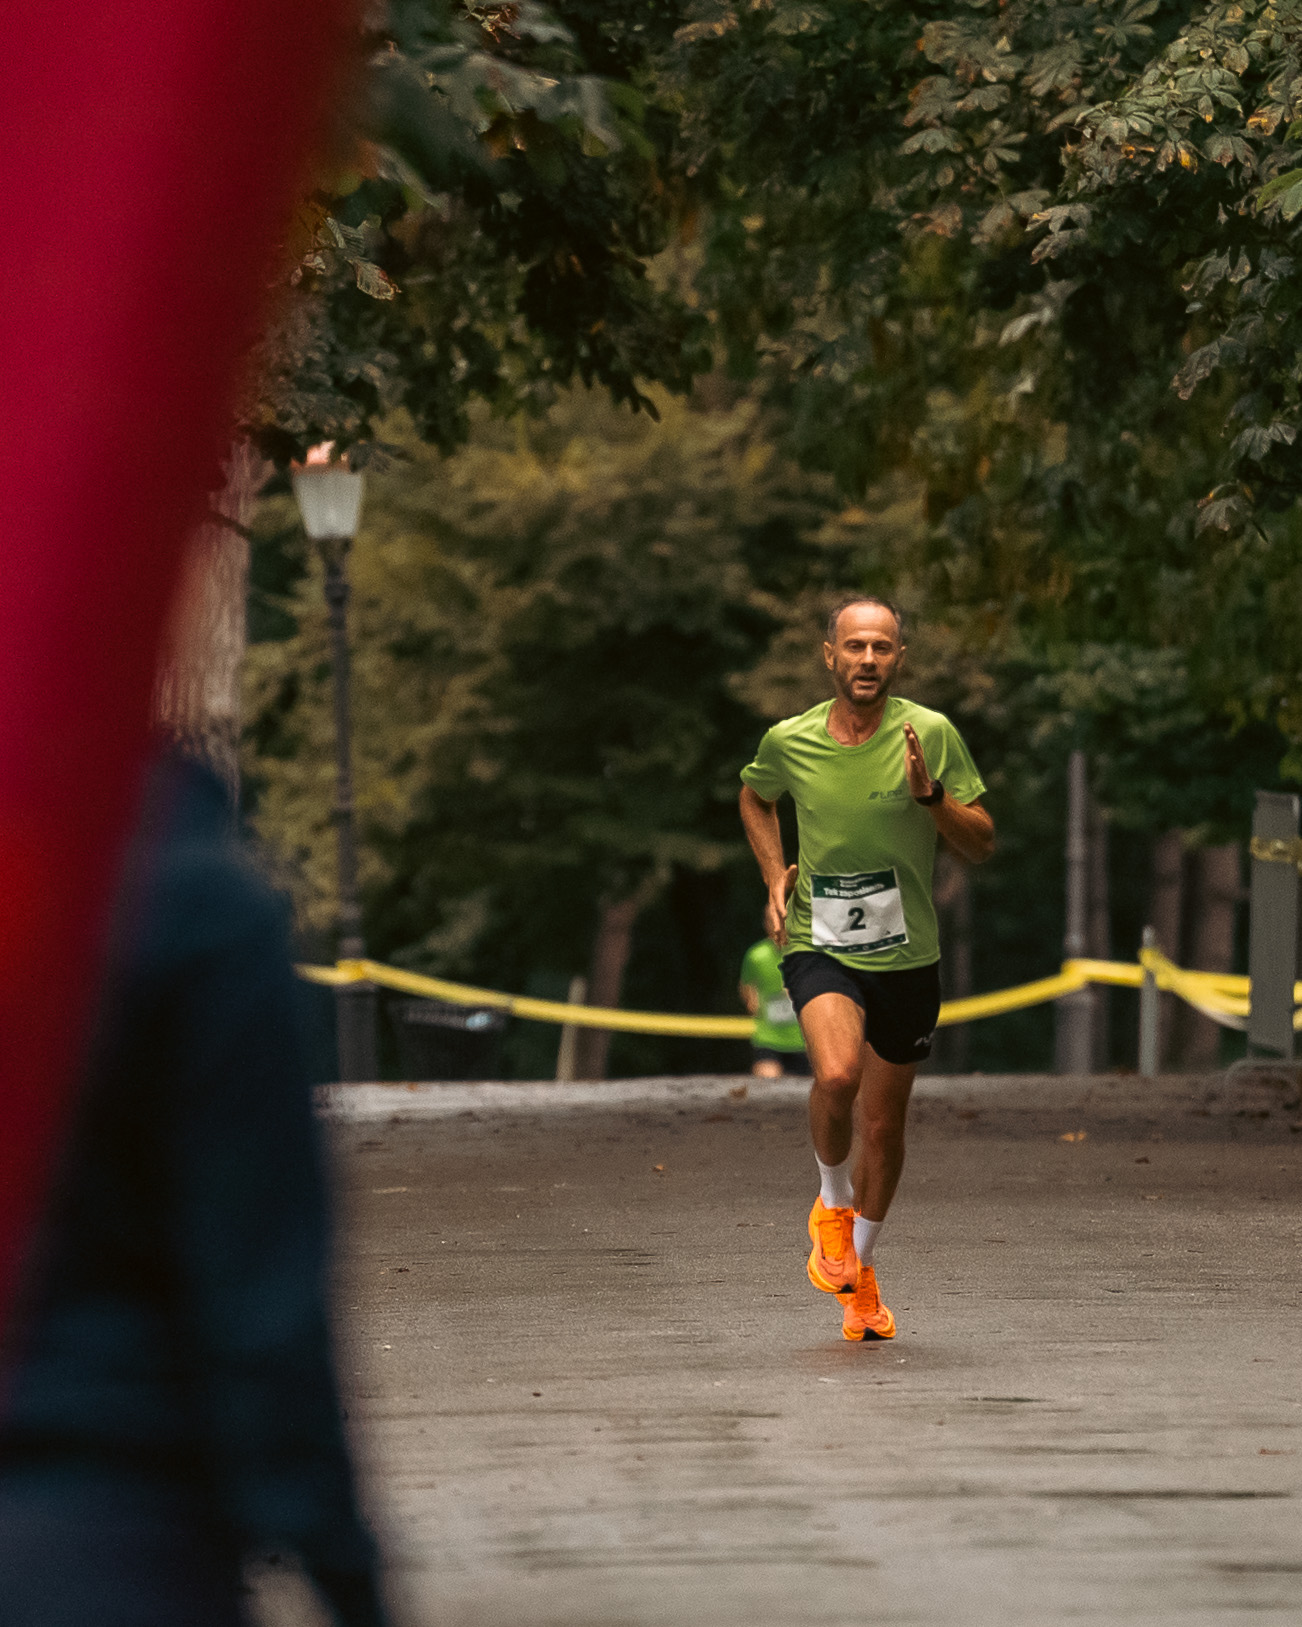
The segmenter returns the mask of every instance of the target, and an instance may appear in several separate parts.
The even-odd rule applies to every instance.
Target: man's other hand
[[[790,865],[780,880],[771,887],[765,913],[765,923],[767,934],[778,948],[784,948],[787,942],[786,919],[788,899],[795,886],[798,870],[797,865]]]

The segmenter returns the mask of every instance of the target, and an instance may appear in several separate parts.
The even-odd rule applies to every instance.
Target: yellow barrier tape
[[[299,968],[314,980],[337,985],[366,980],[400,992],[443,1000],[451,1003],[505,1010],[512,1015],[531,1020],[618,1031],[706,1038],[749,1038],[755,1024],[751,1017],[711,1017],[635,1011],[574,1005],[472,987],[382,965],[368,960],[341,961],[336,968]]]
[[[366,980],[398,992],[464,1005],[503,1010],[523,1019],[616,1031],[703,1038],[750,1038],[755,1024],[751,1017],[699,1016],[580,1006],[479,988],[395,968],[367,960],[349,960],[332,967],[299,966],[301,977],[334,987]],[[1246,977],[1183,970],[1157,950],[1144,949],[1139,964],[1074,958],[1064,963],[1060,973],[1027,984],[942,1003],[937,1026],[948,1026],[1022,1009],[1059,998],[1094,982],[1138,989],[1148,968],[1158,985],[1225,1026],[1241,1028],[1247,1023],[1249,981]],[[1302,985],[1299,981],[1294,996],[1302,1003]],[[1302,1031],[1302,1014],[1295,1016],[1295,1027]]]
[[[1106,961],[1082,958],[1067,960],[1063,966],[1063,973],[1078,972],[1084,982],[1136,988],[1141,986],[1143,978],[1143,968],[1137,963]]]
[[[1198,1011],[1224,1026],[1242,1030],[1246,1028],[1249,1006],[1249,979],[1221,975],[1191,972],[1181,968],[1155,948],[1140,949],[1140,964],[1151,973],[1159,989],[1170,991]]]
[[[1246,975],[1195,971],[1178,967],[1157,949],[1142,949],[1139,956],[1141,966],[1151,966],[1159,986],[1168,987],[1174,992],[1179,992],[1177,985],[1192,990],[1199,989],[1203,991],[1202,998],[1218,996],[1228,1001],[1249,999],[1251,981]],[[1294,1004],[1302,1004],[1302,979],[1294,984]]]
[[[942,1003],[937,1026],[946,1026],[1012,1011],[1059,998],[1084,987],[1088,979],[1068,963],[1059,974],[1027,984],[1003,990]]]

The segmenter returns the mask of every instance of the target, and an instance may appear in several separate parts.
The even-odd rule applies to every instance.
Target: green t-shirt
[[[857,747],[841,746],[827,731],[830,700],[770,728],[741,777],[763,800],[773,802],[789,792],[796,806],[799,836],[798,881],[787,912],[788,951],[818,949],[849,965],[878,970],[930,965],[939,959],[938,932],[930,885],[937,837],[932,814],[913,800],[906,783],[904,721],[916,731],[930,772],[956,801],[970,804],[986,788],[959,733],[944,715],[893,695],[872,738]]]
[[[754,1046],[783,1051],[799,1051],[804,1049],[804,1038],[783,982],[779,952],[771,941],[766,938],[752,945],[743,959],[740,982],[756,989],[760,999],[752,1042]]]

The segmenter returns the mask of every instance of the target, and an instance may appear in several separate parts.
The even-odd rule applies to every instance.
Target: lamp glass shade
[[[311,540],[316,541],[354,537],[358,528],[364,483],[363,473],[350,471],[343,463],[312,464],[292,472],[293,488],[306,532]]]

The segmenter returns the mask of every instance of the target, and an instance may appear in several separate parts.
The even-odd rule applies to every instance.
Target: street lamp
[[[304,464],[292,470],[293,488],[307,536],[318,547],[323,561],[332,656],[336,778],[333,818],[336,826],[338,899],[338,958],[364,959],[354,809],[351,738],[350,667],[347,610],[350,590],[346,572],[347,555],[358,526],[365,478],[342,461],[332,460],[333,442],[311,448]],[[336,988],[338,1071],[341,1082],[369,1082],[378,1078],[377,995],[373,983],[353,983]]]

